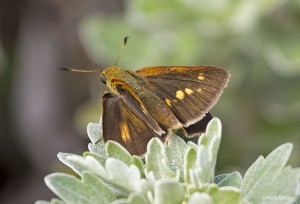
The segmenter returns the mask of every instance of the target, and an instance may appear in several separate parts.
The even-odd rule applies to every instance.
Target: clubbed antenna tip
[[[123,49],[124,50],[128,40],[129,36],[125,36],[123,40],[123,41],[120,54],[119,55],[117,58],[115,63],[113,64],[116,66],[119,60],[123,53]]]

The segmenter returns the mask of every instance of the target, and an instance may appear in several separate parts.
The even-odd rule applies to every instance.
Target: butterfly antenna
[[[115,64],[114,62],[114,66],[116,66],[119,60],[123,53],[123,49],[124,50],[128,40],[129,36],[125,36],[127,37],[124,37],[121,49],[119,56],[117,58]]]
[[[66,68],[59,68],[59,70],[67,71],[78,72],[90,73],[93,72],[99,72],[102,70],[98,69],[88,70],[80,69]]]

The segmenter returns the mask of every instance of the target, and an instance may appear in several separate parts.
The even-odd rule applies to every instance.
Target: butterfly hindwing
[[[149,67],[143,68],[137,71],[140,76],[145,77],[148,81],[148,85],[149,89],[165,101],[175,115],[185,128],[201,120],[213,105],[216,103],[228,81],[229,77],[229,73],[222,68],[207,66],[160,66],[158,67]]]
[[[184,128],[186,133],[188,137],[192,137],[198,135],[199,135],[205,132],[207,125],[212,118],[213,118],[212,114],[208,112],[201,120],[189,126]]]
[[[128,101],[125,100],[121,95],[112,93],[106,93],[103,97],[103,113],[102,117],[103,135],[105,142],[109,140],[113,140],[123,145],[131,154],[138,155],[143,155],[146,151],[148,142],[152,138],[157,136],[153,129],[149,128],[146,115],[142,116],[141,115],[142,112],[137,111],[139,107],[133,107],[135,104],[128,105]]]

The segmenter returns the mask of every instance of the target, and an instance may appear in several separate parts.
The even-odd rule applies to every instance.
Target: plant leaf
[[[255,203],[260,202],[266,202],[271,201],[275,202],[271,198],[275,196],[290,197],[294,197],[297,184],[297,180],[300,176],[300,169],[293,169],[289,167],[283,167],[285,166],[290,155],[292,150],[292,144],[287,143],[278,147],[269,154],[265,159],[261,156],[257,159],[253,165],[248,169],[244,177],[241,188],[243,197],[248,200]]]
[[[84,157],[72,154],[59,154],[64,156],[64,159],[65,163],[73,169],[79,171],[75,171],[80,175],[81,175],[82,171],[87,170],[92,172],[104,178],[108,177],[107,173],[104,167],[97,159],[92,156],[87,155],[89,156]]]
[[[125,163],[122,161],[118,160],[114,158],[108,158],[105,165],[106,170],[109,175],[108,177],[110,182],[120,187],[128,192],[136,192],[140,191],[141,185],[142,184],[141,175],[139,170],[135,165],[131,165],[129,166]]]
[[[101,140],[95,144],[89,143],[88,146],[89,151],[92,153],[98,154],[105,158],[107,157],[106,155],[105,148],[105,144],[103,140]]]
[[[141,175],[141,177],[145,177],[144,172],[144,164],[141,158],[135,155],[133,155],[131,159],[131,163],[137,167],[140,171]]]
[[[69,153],[65,153],[59,152],[57,156],[60,161],[69,167],[75,172],[79,175],[81,174],[81,173],[85,168],[84,166],[77,164],[79,163],[74,163],[73,161],[68,158],[72,157],[76,157],[81,158],[83,157],[73,154]]]
[[[95,158],[100,164],[104,165],[107,158],[108,157],[102,157],[104,156],[95,153],[89,152],[84,152],[83,156],[85,157],[90,156]]]
[[[238,188],[232,187],[225,186],[227,187],[222,187],[218,188],[218,190],[211,194],[211,195],[213,202],[213,203],[222,204],[229,204],[227,203],[234,204],[240,204],[244,203],[241,198],[241,194]]]
[[[154,203],[157,204],[181,204],[184,199],[184,197],[185,193],[182,184],[175,180],[167,179],[164,179],[157,181],[154,188]]]
[[[212,144],[213,142],[211,141],[215,138],[218,138],[220,142],[221,138],[222,130],[222,125],[220,119],[219,119],[215,117],[208,123],[205,134],[207,139],[206,138],[207,144]],[[217,152],[218,148],[214,150]]]
[[[89,123],[87,126],[87,133],[92,143],[94,144],[98,141],[102,139],[103,141],[102,125],[100,124],[93,123]]]
[[[180,137],[173,134],[170,138],[170,139],[165,149],[166,149],[166,155],[168,159],[168,163],[171,169],[175,172],[179,171],[180,177],[180,181],[183,181],[183,172],[185,153],[187,149],[188,146],[187,145]]]
[[[38,200],[40,201],[36,201],[35,204],[51,204],[51,202],[42,200]]]
[[[176,173],[170,169],[169,165],[168,167],[168,162],[164,146],[162,142],[157,138],[152,138],[148,144],[147,148],[147,152],[145,157],[146,163],[146,173],[153,172],[154,175],[156,179],[165,178],[174,178],[176,177]]]
[[[222,174],[220,175],[215,176],[214,181],[215,184],[218,184],[228,175],[230,174]]]
[[[49,201],[45,201],[41,200],[40,201],[36,201],[35,204],[66,204],[64,202],[58,199],[54,198],[55,199],[51,199],[50,203]]]
[[[129,199],[124,199],[124,198],[116,200],[110,204],[149,204],[149,202],[144,195],[142,195],[138,193],[131,193],[128,198]]]
[[[191,179],[190,170],[192,170],[195,166],[195,165],[197,158],[197,154],[196,149],[195,149],[192,147],[188,147],[187,151],[185,152],[184,169],[184,179],[187,184],[191,183]]]
[[[104,158],[106,158],[105,149],[105,144],[103,139],[102,122],[102,117],[100,117],[100,121],[99,124],[93,123],[89,123],[87,127],[87,133],[92,143],[88,144],[89,151],[100,155]]]
[[[108,141],[107,141],[105,149],[107,156],[110,157],[115,158],[124,162],[128,165],[132,164],[131,163],[131,156],[129,152],[120,144],[114,141],[110,141],[112,140]]]
[[[217,155],[221,139],[221,132],[222,126],[220,120],[217,118],[213,118],[207,125],[206,133],[201,135],[198,141],[197,152],[197,158],[194,167],[188,171],[190,179],[185,181],[192,181],[195,186],[200,186],[204,183],[212,183],[214,178]]]
[[[196,192],[194,193],[189,197],[188,204],[200,204],[198,203],[205,204],[212,204],[212,199],[209,194],[205,193]]]
[[[82,181],[73,176],[61,173],[57,173],[51,174],[45,177],[45,181],[47,186],[59,197],[68,204],[80,204],[84,203],[91,204],[104,203],[109,203],[116,199],[114,195],[110,190],[104,183],[104,182],[94,175],[88,172],[83,172],[82,177]]]
[[[55,199],[51,199],[51,204],[64,204],[66,203],[61,200],[57,199],[53,198]]]
[[[236,171],[229,174],[225,174],[221,175],[215,177],[215,181],[220,187],[223,186],[233,186],[239,188],[241,187],[242,179],[242,177],[240,173]]]

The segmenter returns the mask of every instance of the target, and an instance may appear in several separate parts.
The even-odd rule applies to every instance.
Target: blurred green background
[[[101,112],[101,96],[105,88],[101,83],[97,74],[84,74],[59,72],[58,67],[95,68],[102,68],[113,64],[119,53],[123,36],[130,35],[129,42],[118,65],[126,69],[137,70],[142,67],[158,65],[210,65],[223,67],[230,71],[232,76],[228,86],[220,100],[212,110],[213,114],[221,119],[223,126],[223,137],[217,165],[218,174],[236,170],[243,173],[255,160],[261,154],[265,155],[281,144],[288,142],[294,143],[294,151],[289,163],[293,166],[300,166],[300,9],[300,1],[292,0],[288,1],[278,0],[253,1],[249,0],[236,1],[220,0],[123,0],[93,0],[81,1],[77,0],[57,1],[53,0],[35,1],[1,0],[0,13],[0,174],[0,203],[31,203],[39,199],[49,200],[53,196],[44,184],[43,176],[55,171],[66,171],[55,156],[59,152],[70,152],[80,154],[87,149],[86,126],[88,122],[98,122]]]

